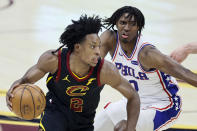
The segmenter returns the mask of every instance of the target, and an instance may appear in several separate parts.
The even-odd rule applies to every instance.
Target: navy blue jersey
[[[85,77],[81,78],[80,78],[75,74],[71,71],[69,65],[70,51],[68,51],[66,47],[61,50],[59,50],[58,55],[58,68],[57,72],[53,74],[49,74],[47,80],[47,86],[49,90],[49,93],[53,94],[59,102],[58,101],[59,104],[67,109],[69,109],[73,112],[78,116],[87,118],[91,121],[93,121],[95,115],[96,109],[100,100],[100,93],[103,88],[104,85],[100,85],[100,71],[102,67],[104,59],[100,59],[95,67],[90,67],[90,69],[88,73]]]

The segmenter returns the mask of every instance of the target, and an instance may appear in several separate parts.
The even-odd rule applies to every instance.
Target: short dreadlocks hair
[[[135,21],[137,22],[137,26],[139,27],[139,34],[141,34],[142,28],[143,30],[145,24],[145,20],[144,16],[140,10],[135,7],[129,6],[125,6],[123,7],[122,7],[115,11],[110,18],[108,18],[104,19],[103,24],[104,25],[106,29],[111,29],[111,27],[114,31],[114,24],[115,26],[117,22],[123,14],[128,13],[128,17],[132,18],[130,17],[134,16]]]
[[[79,19],[80,20],[74,21],[76,20],[72,20],[72,24],[68,25],[63,33],[61,34],[59,42],[63,44],[63,45],[59,47],[56,51],[52,52],[53,54],[63,47],[64,46],[65,46],[72,52],[76,43],[79,43],[83,41],[86,35],[94,33],[98,33],[101,29],[102,25],[101,22],[101,18],[99,16],[95,16],[89,17],[86,15],[81,15]]]

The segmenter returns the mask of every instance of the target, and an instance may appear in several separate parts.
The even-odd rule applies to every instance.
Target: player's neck
[[[92,66],[88,65],[81,60],[79,56],[78,56],[73,53],[71,53],[69,61],[69,65],[72,72],[77,75],[77,76],[82,77],[86,76],[88,74],[91,67]]]
[[[121,47],[123,49],[127,56],[130,56],[132,52],[136,45],[137,37],[135,38],[131,41],[127,43],[125,43],[122,41],[120,41]]]

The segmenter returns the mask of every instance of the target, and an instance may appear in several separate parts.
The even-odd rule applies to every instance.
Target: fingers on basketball
[[[12,107],[12,111],[18,116],[21,118],[29,120],[33,119],[39,116],[44,110],[46,105],[46,101],[45,96],[43,92],[38,86],[31,84],[22,84],[15,88],[12,93],[15,96],[11,98]]]

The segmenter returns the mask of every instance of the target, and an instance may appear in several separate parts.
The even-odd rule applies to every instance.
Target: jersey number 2
[[[82,112],[83,106],[83,99],[79,98],[71,98],[70,103],[71,103],[70,108],[76,112]]]

